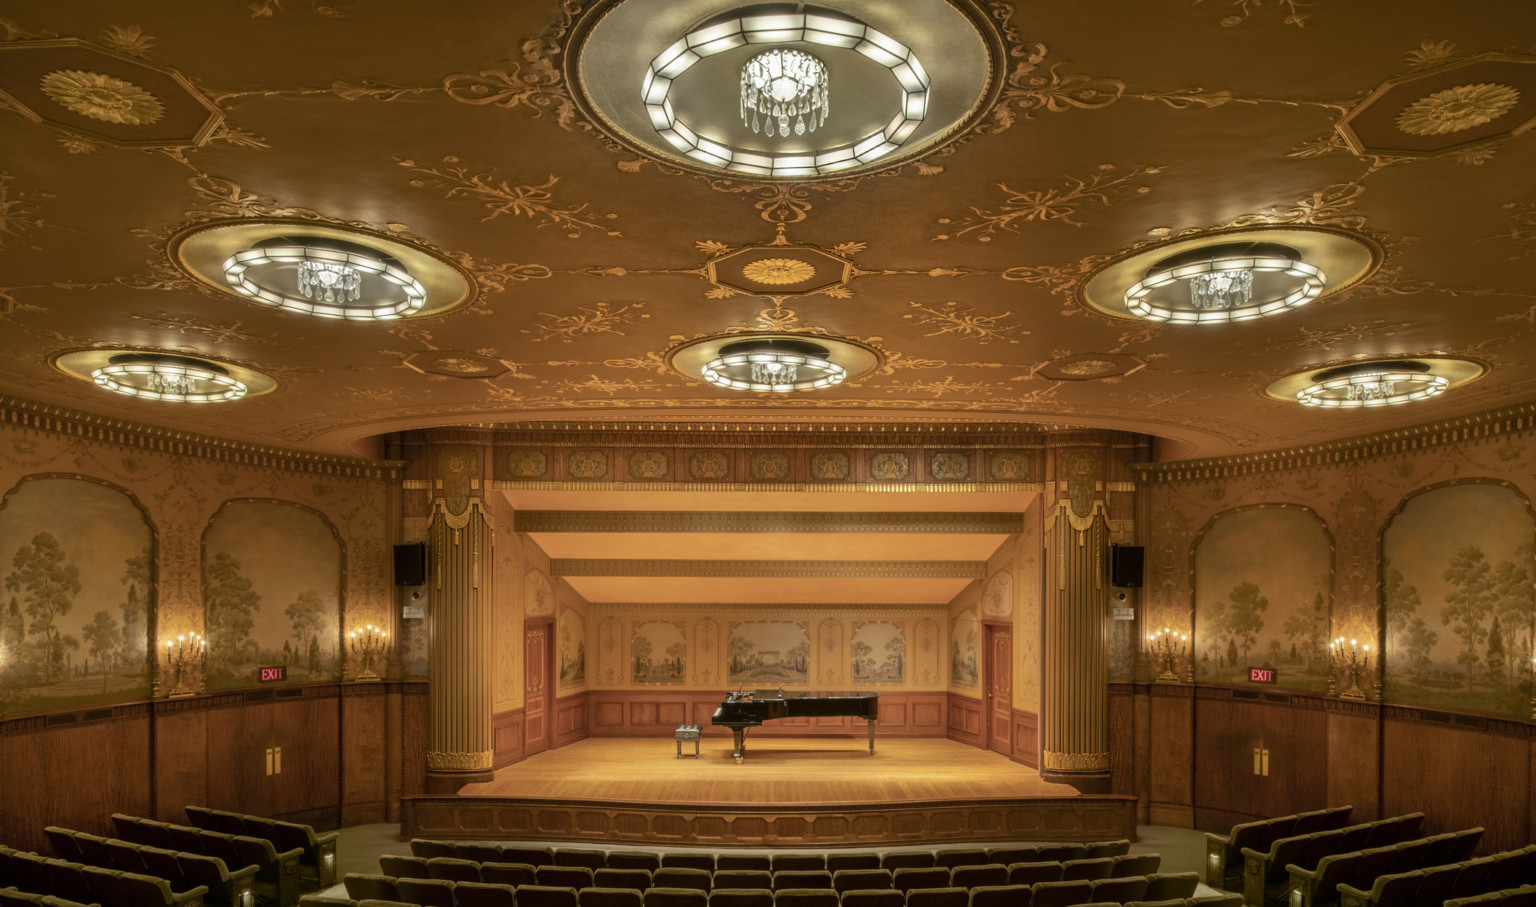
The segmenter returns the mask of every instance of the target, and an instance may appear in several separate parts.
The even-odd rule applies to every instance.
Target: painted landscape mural
[[[682,683],[685,675],[686,653],[687,648],[681,623],[669,621],[651,621],[639,623],[635,626],[632,642],[633,683],[660,683],[673,684]]]
[[[733,684],[759,684],[763,685],[804,684],[808,682],[810,647],[809,631],[805,624],[780,621],[752,621],[733,624],[727,644],[728,681]]]
[[[978,652],[979,624],[973,614],[967,610],[953,619],[951,634],[951,683],[955,686],[971,689],[979,688],[979,657]]]
[[[340,544],[330,525],[312,510],[277,501],[235,501],[220,509],[205,532],[203,573],[208,649],[207,688],[214,689],[254,686],[260,665],[288,665],[288,682],[340,679],[340,612],[342,557]]]
[[[42,478],[23,481],[4,501],[0,520],[0,713],[8,714],[71,707],[103,701],[141,700],[150,696],[149,646],[154,621],[153,536],[144,516],[127,495],[101,484],[73,478]]]
[[[905,682],[907,650],[905,633],[902,627],[888,621],[872,621],[855,626],[851,647],[853,680],[855,684],[901,684]]]
[[[1194,652],[1197,678],[1208,682],[1229,683],[1247,682],[1249,666],[1274,667],[1278,686],[1303,690],[1326,690],[1328,683],[1328,642],[1330,637],[1332,546],[1322,522],[1309,511],[1296,507],[1262,507],[1228,513],[1214,519],[1195,547],[1195,617]]]
[[[1533,623],[1536,619],[1536,526],[1526,500],[1509,486],[1495,483],[1462,483],[1438,487],[1409,498],[1384,531],[1381,597],[1386,629],[1383,697],[1388,700],[1528,716],[1533,650]]]
[[[586,682],[585,665],[586,654],[585,641],[585,624],[580,614],[569,608],[561,608],[558,623],[558,648],[559,668],[557,674],[557,684],[561,687],[582,686]]]

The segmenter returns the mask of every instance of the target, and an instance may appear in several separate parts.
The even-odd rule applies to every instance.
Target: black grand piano
[[[873,755],[875,728],[878,717],[878,693],[856,692],[841,693],[786,691],[779,689],[730,692],[713,715],[712,724],[731,728],[734,735],[734,756],[739,764],[743,759],[745,734],[748,728],[758,726],[768,720],[798,717],[851,717],[864,719],[868,722],[869,750]]]

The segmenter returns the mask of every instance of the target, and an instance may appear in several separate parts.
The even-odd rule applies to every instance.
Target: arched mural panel
[[[1196,540],[1192,559],[1195,602],[1194,655],[1198,680],[1222,683],[1247,683],[1251,666],[1273,667],[1276,686],[1301,690],[1326,690],[1328,686],[1333,544],[1325,524],[1312,510],[1298,506],[1277,504],[1243,508],[1217,515]]]
[[[980,671],[979,641],[980,625],[974,612],[968,609],[953,617],[951,632],[951,670],[950,679],[953,686],[969,689],[979,689]]]
[[[1536,523],[1529,503],[1511,484],[1491,481],[1465,481],[1428,488],[1407,498],[1382,531],[1381,600],[1385,642],[1383,699],[1417,705],[1528,716],[1536,607]]]
[[[255,686],[261,666],[287,665],[287,683],[340,679],[344,657],[341,647],[341,601],[344,594],[344,557],[341,542],[333,526],[313,509],[279,500],[246,499],[227,502],[211,519],[203,537],[204,632],[208,644],[206,685],[209,690]]]
[[[854,625],[851,641],[851,667],[853,683],[860,684],[900,685],[905,683],[908,650],[905,626],[889,621],[869,621]]]
[[[809,677],[810,643],[809,625],[805,622],[763,621],[732,622],[727,644],[728,682],[735,684],[758,684],[766,687],[784,684],[807,684]]]
[[[143,510],[126,492],[106,483],[74,476],[41,475],[24,478],[0,503],[0,665],[0,712],[11,714],[148,698],[151,686],[150,651],[155,624],[154,535]]]
[[[558,686],[564,688],[584,685],[586,681],[586,669],[585,623],[580,613],[570,608],[560,607],[558,621],[558,655],[559,661]]]
[[[682,621],[642,621],[635,624],[631,646],[632,682],[639,684],[683,684],[686,672],[687,646]]]

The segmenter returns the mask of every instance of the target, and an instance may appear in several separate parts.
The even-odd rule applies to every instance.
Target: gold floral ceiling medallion
[[[98,73],[78,70],[57,70],[42,76],[41,89],[52,101],[77,114],[107,122],[131,125],[149,125],[164,117],[164,107],[154,95],[131,82]]]
[[[1485,124],[1503,115],[1516,106],[1520,97],[1519,91],[1511,86],[1494,83],[1478,83],[1457,86],[1430,94],[1410,104],[1401,111],[1396,120],[1397,128],[1407,134],[1420,136],[1441,135],[1463,131]]]
[[[748,279],[764,285],[785,285],[799,283],[809,279],[815,275],[815,268],[809,263],[798,259],[772,258],[748,262],[743,267],[743,275]]]

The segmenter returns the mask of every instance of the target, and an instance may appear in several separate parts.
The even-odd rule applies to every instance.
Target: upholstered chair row
[[[1266,852],[1244,847],[1243,888],[1244,902],[1255,907],[1286,895],[1288,878],[1287,866],[1294,865],[1304,869],[1313,869],[1324,856],[1411,841],[1419,836],[1424,814],[1416,812],[1336,829],[1286,837],[1274,841]]]
[[[1340,907],[1411,907],[1479,896],[1536,880],[1536,844],[1523,849],[1450,864],[1377,877],[1368,891],[1348,885],[1339,885]]]
[[[1297,907],[1333,907],[1339,899],[1338,886],[1345,885],[1362,890],[1369,890],[1381,876],[1401,873],[1468,860],[1481,837],[1481,828],[1463,832],[1452,832],[1408,842],[1324,857],[1313,870],[1306,870],[1296,866],[1290,866],[1290,901]],[[1501,859],[1508,855],[1500,854],[1486,859]],[[1510,855],[1520,855],[1525,851],[1516,851]],[[1508,880],[1512,884],[1517,877],[1511,876]]]
[[[1446,900],[1444,907],[1536,907],[1536,884],[1486,893],[1477,897]]]
[[[336,832],[317,833],[311,826],[247,814],[208,809],[203,807],[187,806],[185,812],[190,823],[199,828],[269,840],[277,851],[285,853],[297,848],[301,851],[299,862],[301,890],[327,888],[335,885],[337,868],[336,851],[338,836]]]
[[[1091,880],[1149,875],[1159,869],[1160,857],[1154,853],[1058,862],[996,863],[947,867],[905,867],[896,869],[808,870],[720,869],[713,871],[683,867],[663,867],[654,870],[599,868],[471,861],[452,857],[380,856],[382,874],[398,878],[483,882],[514,885],[535,884],[577,888],[602,887],[645,889],[652,887],[694,888],[706,891],[716,888],[830,888],[842,890],[849,886],[900,889],[948,887],[969,888],[986,885],[1029,884],[1046,881]]]
[[[294,907],[298,898],[298,851],[278,854],[270,842],[257,838],[169,826],[182,832],[175,835],[176,847],[160,848],[130,840],[110,839],[49,825],[44,831],[56,855],[61,858],[99,867],[161,876],[163,857],[151,858],[143,852],[145,848],[167,850],[181,857],[204,856],[220,861],[237,888],[243,885],[247,869],[253,869],[256,898],[273,907]],[[141,821],[116,815],[117,827],[134,833],[143,828]],[[186,882],[186,887],[212,881],[213,876],[193,870],[198,883]],[[174,876],[166,878],[175,890],[182,890]],[[238,899],[241,892],[235,891],[229,896]],[[221,900],[223,895],[215,893],[212,900]],[[175,868],[180,869],[182,860],[178,859]],[[140,835],[157,839],[159,835]],[[181,870],[183,878],[188,870]]]
[[[99,868],[0,847],[0,877],[18,890],[37,895],[49,895],[82,904],[97,904],[101,907],[201,907],[209,890],[203,885],[178,893],[164,879],[120,870]],[[237,907],[254,907],[252,902]]]
[[[21,891],[13,887],[0,888],[0,907],[100,907],[100,904],[82,905],[77,902],[49,895],[34,894],[29,892]]]
[[[778,907],[841,907],[844,897],[850,897],[856,905],[866,896],[880,892],[851,892],[842,897],[828,889],[809,889],[780,891],[716,889],[702,903],[707,907],[764,907],[770,903]],[[909,891],[904,904],[932,907],[964,904],[968,907],[1028,907],[1032,890],[1000,887],[973,890],[963,902],[954,891],[947,889]],[[659,907],[667,899],[680,896],[686,904],[698,907],[697,892],[667,890],[647,900],[646,894],[629,890],[592,888],[576,893],[576,907],[607,907],[611,904]],[[541,892],[526,892],[520,901],[515,891],[509,897],[504,887],[465,883],[454,887],[459,904],[474,904],[478,907],[515,907],[540,901],[545,895]],[[1128,901],[1123,904],[1085,904],[1078,907],[1241,907],[1241,899],[1237,894],[1222,893],[1216,897],[1197,900],[1191,897],[1159,900]],[[300,907],[422,907],[398,901],[311,895],[301,897]],[[562,893],[556,897],[568,905],[568,898]],[[637,903],[634,894],[641,894]]]
[[[1339,828],[1347,826],[1352,812],[1350,805],[1277,817],[1235,825],[1226,836],[1206,833],[1205,883],[1213,887],[1235,891],[1240,890],[1243,869],[1242,848],[1265,851],[1280,838]]]
[[[543,882],[520,885],[436,879],[415,879],[348,873],[343,880],[349,898],[360,900],[386,900],[440,907],[514,907],[509,898],[524,907],[632,907],[637,898],[650,907],[771,907],[788,891],[788,900],[802,907],[814,907],[813,900],[830,907],[1042,907],[1070,907],[1077,904],[1179,899],[1193,896],[1199,883],[1197,873],[1181,873],[1093,880],[1047,881],[1029,885],[936,886],[901,889],[893,887],[893,875],[883,870],[818,873],[832,878],[832,885],[727,887],[669,886],[630,887],[554,885]],[[592,872],[584,867],[541,867],[536,872]],[[700,874],[699,882],[708,882],[703,870],[681,870]],[[982,891],[981,903],[974,896]],[[815,898],[805,892],[820,892]]]
[[[1052,843],[985,848],[956,847],[897,851],[840,851],[824,854],[750,852],[682,852],[608,851],[592,848],[539,847],[489,842],[457,842],[416,839],[411,842],[412,855],[423,858],[454,858],[476,862],[523,863],[537,867],[546,865],[636,869],[689,868],[709,871],[724,870],[796,871],[954,867],[989,863],[1052,862],[1120,856],[1128,853],[1130,842],[1125,839],[1092,844],[1072,843]]]

